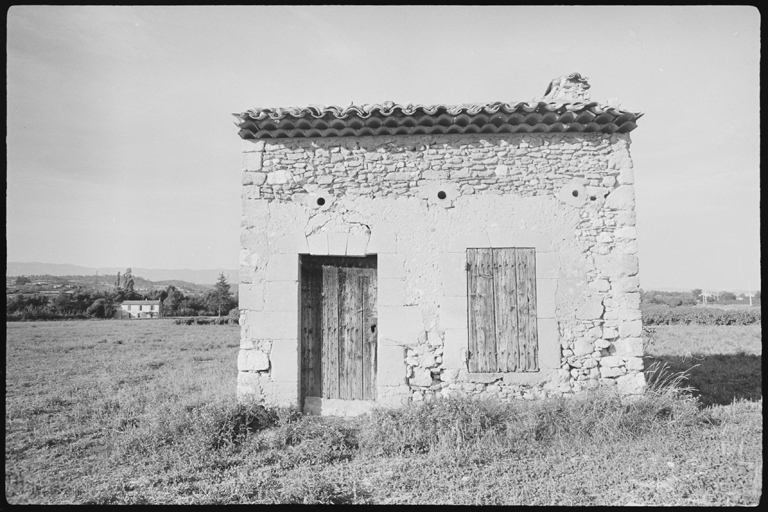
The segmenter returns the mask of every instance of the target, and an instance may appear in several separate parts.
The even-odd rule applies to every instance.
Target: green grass
[[[571,398],[506,403],[456,398],[428,401],[351,420],[304,417],[291,410],[267,410],[255,403],[236,403],[234,397],[239,326],[187,326],[163,321],[35,322],[6,324],[6,498],[10,503],[153,504],[267,503],[606,505],[756,505],[762,494],[762,396],[706,407],[679,387],[692,384],[672,375],[650,376],[651,386],[646,396],[630,402],[605,389]],[[760,331],[687,332],[673,325],[666,331],[656,330],[655,358],[683,357],[691,337],[698,336],[698,352],[714,358],[725,345],[759,358]],[[722,370],[712,378],[729,377]]]

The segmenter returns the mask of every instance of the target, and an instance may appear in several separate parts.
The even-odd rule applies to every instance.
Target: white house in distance
[[[115,317],[127,319],[140,318],[158,318],[162,317],[161,300],[128,300],[122,302],[120,305],[120,310],[115,312]]]

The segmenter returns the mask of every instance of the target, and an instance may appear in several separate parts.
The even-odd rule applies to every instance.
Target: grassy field
[[[694,388],[693,395],[698,397],[703,405],[727,405],[738,399],[754,401],[762,399],[762,381],[761,364],[762,342],[760,325],[730,326],[679,325],[646,328],[645,348],[647,353],[646,364],[658,363],[667,365],[671,372],[686,372],[689,378],[687,384]]]
[[[669,363],[676,371],[692,368],[688,384],[698,386],[697,398],[658,384],[641,400],[629,403],[604,390],[574,398],[507,404],[489,401],[454,399],[433,401],[352,420],[307,419],[289,410],[265,410],[254,404],[237,404],[234,399],[239,326],[175,325],[170,320],[148,321],[14,322],[6,325],[6,499],[11,503],[165,504],[238,503],[331,503],[587,505],[756,505],[762,494],[761,326],[660,326],[650,335],[649,362]]]

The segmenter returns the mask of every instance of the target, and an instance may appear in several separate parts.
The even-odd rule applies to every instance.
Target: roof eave
[[[550,102],[540,101],[535,103],[493,103],[478,105],[445,106],[397,105],[392,104],[342,108],[333,106],[322,109],[315,106],[302,108],[294,107],[287,109],[255,109],[235,115],[241,139],[269,139],[325,137],[465,134],[476,133],[487,134],[544,133],[575,132],[628,133],[637,127],[635,122],[644,114],[630,112],[592,102]]]

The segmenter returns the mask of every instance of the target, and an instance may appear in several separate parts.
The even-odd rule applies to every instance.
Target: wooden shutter
[[[494,284],[492,264],[492,249],[468,249],[467,254],[468,270],[469,274],[468,279],[469,307],[470,311],[469,320],[469,350],[471,355],[469,371],[474,372],[495,372],[497,363],[494,317]]]
[[[517,293],[518,321],[519,326],[518,344],[520,356],[520,371],[538,371],[538,348],[536,316],[535,257],[535,250],[531,248],[521,248],[515,250],[516,254]]]
[[[518,313],[516,292],[517,286],[515,251],[511,250],[497,250],[493,252],[494,290],[494,319],[499,343],[497,343],[497,371],[504,372],[514,372],[520,369],[520,356],[517,341],[519,336],[518,327]]]
[[[536,316],[535,254],[534,248],[498,248],[494,249],[467,249],[469,328],[469,372],[521,372],[538,370],[538,346]]]

